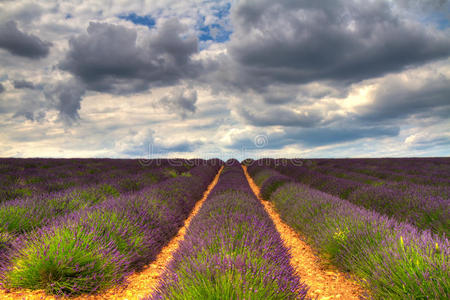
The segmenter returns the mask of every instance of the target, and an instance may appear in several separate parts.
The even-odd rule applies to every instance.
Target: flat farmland
[[[20,159],[0,158],[0,299],[339,299],[450,299],[449,257],[450,247],[448,237],[450,225],[450,158],[350,159],[247,159],[241,162],[232,158],[225,162],[219,159],[160,159],[148,160],[118,159]]]

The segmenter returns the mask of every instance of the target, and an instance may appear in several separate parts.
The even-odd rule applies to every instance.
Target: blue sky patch
[[[119,18],[122,19],[126,20],[138,25],[143,25],[148,27],[149,28],[153,28],[156,23],[154,19],[149,15],[140,16],[133,12],[126,15],[120,15]]]
[[[444,13],[440,12],[434,12],[434,13],[422,19],[422,22],[427,23],[431,23],[436,25],[438,29],[443,30],[444,30],[450,27],[450,21],[446,15]]]
[[[215,7],[214,8],[216,11],[212,14],[220,19],[222,19],[224,17],[225,17],[229,16],[231,5],[231,3],[227,3],[227,4],[223,6]]]
[[[211,41],[221,43],[228,41],[232,32],[230,29],[229,22],[231,3],[226,3],[228,4],[213,6],[212,11],[213,14],[218,20],[214,23],[206,25],[205,22],[205,16],[200,16],[197,25],[197,29],[199,33],[198,37],[200,41],[206,42],[207,41]]]
[[[231,31],[229,31],[224,28],[219,24],[212,24],[208,26],[203,26],[199,27],[200,33],[199,37],[200,41],[207,41],[211,40],[216,42],[221,43],[228,41],[231,34]]]
[[[198,35],[200,41],[212,41],[216,42],[221,43],[228,41],[230,36],[232,32],[225,27],[226,19],[222,24],[216,23],[205,25],[205,17],[201,16],[197,24],[197,28],[199,32],[199,37]],[[229,8],[225,10],[223,9],[218,10],[215,15],[219,18],[219,22],[223,18],[227,16],[229,11]]]
[[[441,29],[445,29],[450,27],[450,20],[447,18],[443,16],[439,16],[441,17],[437,18],[436,23],[438,24],[438,28]]]

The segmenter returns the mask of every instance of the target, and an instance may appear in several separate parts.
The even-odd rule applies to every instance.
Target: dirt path
[[[194,216],[196,215],[211,191],[217,183],[223,168],[223,165],[204,193],[202,199],[196,203],[191,213],[185,222],[183,227],[179,230],[177,234],[161,251],[153,262],[147,266],[141,272],[132,274],[127,279],[128,283],[125,287],[114,288],[106,291],[98,295],[87,295],[73,298],[57,298],[53,296],[48,296],[42,291],[33,291],[19,290],[8,293],[0,289],[0,299],[47,300],[65,299],[76,300],[86,299],[93,300],[113,299],[134,300],[140,299],[145,296],[151,294],[156,287],[164,269],[171,259],[173,254],[177,249],[179,244],[184,238],[186,230]]]
[[[294,268],[300,277],[302,282],[306,283],[310,288],[308,295],[319,300],[336,299],[346,300],[359,299],[363,292],[360,286],[343,273],[328,264],[322,259],[316,256],[309,245],[303,241],[297,233],[284,222],[276,211],[272,203],[265,201],[261,198],[259,188],[254,182],[247,172],[247,167],[243,166],[244,172],[253,191],[257,197],[262,203],[273,221],[283,240],[285,245],[289,250],[292,256],[291,264]]]

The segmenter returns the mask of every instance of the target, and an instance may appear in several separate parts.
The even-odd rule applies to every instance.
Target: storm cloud
[[[292,144],[299,143],[308,147],[312,147],[342,143],[354,141],[366,138],[370,138],[393,137],[398,135],[400,130],[399,126],[385,126],[381,125],[375,126],[352,126],[352,124],[343,124],[344,126],[338,124],[330,127],[303,129],[300,130],[293,128],[286,130],[285,135],[286,143],[291,142]]]
[[[34,35],[25,33],[19,30],[15,21],[10,21],[0,25],[0,48],[2,48],[14,55],[25,57],[32,59],[40,59],[48,56],[50,48],[52,44],[46,41],[43,41],[38,37]]]
[[[19,89],[35,89],[36,87],[32,82],[25,80],[14,80],[13,82],[14,88]]]
[[[313,147],[317,147],[329,145],[338,145],[357,141],[363,139],[393,137],[398,136],[400,130],[398,126],[384,126],[386,125],[366,126],[359,124],[355,126],[346,121],[342,121],[332,126],[318,126],[310,128],[302,128],[288,127],[278,132],[272,133],[265,131],[261,131],[257,134],[248,134],[238,135],[228,147],[231,149],[240,149],[242,146],[248,150],[259,149],[258,145],[259,139],[264,139],[264,149],[281,149],[292,145],[296,146],[300,145],[308,148]]]
[[[268,84],[279,83],[299,84],[323,80],[345,82],[355,82],[384,75],[390,72],[397,72],[409,67],[444,58],[450,54],[450,37],[447,32],[440,31],[403,17],[386,1],[345,1],[341,0],[319,1],[241,1],[235,5],[232,14],[235,30],[227,47],[234,64],[234,68],[229,79],[234,85],[251,87],[257,89]]]
[[[159,100],[159,105],[170,111],[173,111],[180,115],[182,119],[186,118],[188,114],[193,114],[196,110],[197,92],[194,90],[187,90],[180,88],[175,90],[169,95],[165,96]]]
[[[287,108],[279,107],[274,108],[270,108],[265,110],[252,110],[245,108],[240,108],[239,113],[244,119],[247,122],[255,126],[272,126],[276,125],[285,126],[292,127],[290,126],[299,127],[313,127],[319,125],[323,121],[324,117],[319,111],[310,110],[302,111],[295,111],[291,109]]]
[[[84,82],[89,90],[119,94],[126,94],[144,91],[154,86],[164,86],[174,84],[183,78],[195,78],[201,70],[201,66],[192,60],[191,56],[198,51],[197,38],[192,36],[184,37],[186,28],[175,19],[170,19],[153,30],[148,30],[140,43],[137,42],[138,34],[136,30],[119,25],[104,23],[91,22],[87,29],[87,34],[82,34],[69,41],[70,48],[65,58],[59,65],[61,69],[71,73]]]
[[[86,91],[84,86],[78,82],[74,80],[69,80],[71,81],[60,82],[54,85],[47,87],[44,93],[49,102],[52,104],[52,108],[54,108],[59,112],[59,116],[62,121],[69,124],[80,118],[78,112],[81,106],[82,97],[83,97]]]

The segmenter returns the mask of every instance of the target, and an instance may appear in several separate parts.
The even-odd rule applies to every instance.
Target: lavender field
[[[450,158],[386,159],[247,159],[241,163],[233,158],[225,162],[218,159],[156,159],[146,161],[119,159],[0,159],[0,272],[1,296],[24,290],[31,298],[34,291],[43,291],[48,295],[71,297],[102,297],[103,292],[119,286],[126,286],[130,274],[142,272],[177,234],[187,218],[192,215],[191,223],[153,290],[141,299],[310,299],[310,287],[293,267],[294,256],[285,244],[273,221],[251,188],[244,174],[243,164],[259,189],[263,201],[270,201],[284,222],[301,236],[320,257],[357,282],[363,291],[358,297],[372,299],[450,299],[449,229],[450,225]],[[207,197],[197,213],[191,212],[204,193]]]
[[[441,0],[107,0],[20,0],[0,0],[0,300],[151,300],[155,299],[204,300],[310,299],[315,300],[407,299],[450,299],[450,0]]]
[[[0,268],[1,284],[4,289],[16,288],[43,289],[50,294],[63,295],[93,293],[121,283],[129,273],[152,261],[161,248],[175,235],[192,208],[217,172],[221,164],[218,160],[158,160],[146,162],[144,166],[136,160],[75,160],[3,159],[1,163],[1,183],[2,196],[0,206]]]
[[[292,228],[302,234],[323,255],[341,269],[356,275],[360,282],[369,292],[370,297],[377,299],[448,299],[450,295],[450,247],[448,236],[450,225],[450,159],[446,158],[412,159],[338,159],[294,160],[276,159],[246,160],[250,174],[261,188],[262,195],[274,204],[282,217]]]

